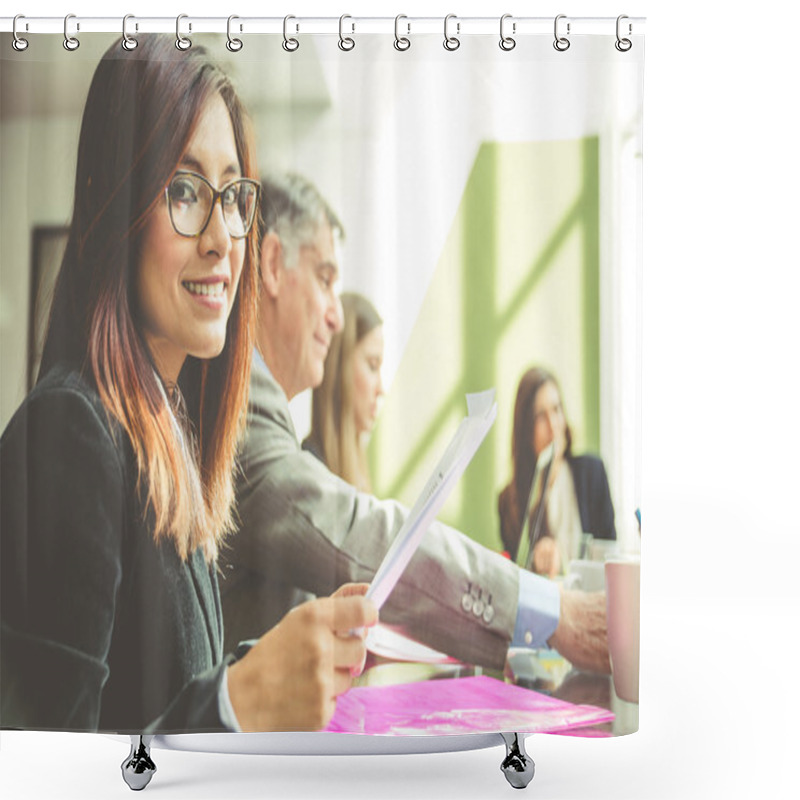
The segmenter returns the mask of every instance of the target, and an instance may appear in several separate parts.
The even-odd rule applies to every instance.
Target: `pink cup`
[[[605,562],[608,643],[614,685],[617,696],[626,701],[639,703],[639,674],[640,562],[636,559],[613,558]]]

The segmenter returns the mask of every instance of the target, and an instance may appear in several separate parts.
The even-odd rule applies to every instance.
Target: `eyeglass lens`
[[[216,192],[202,177],[192,174],[178,173],[169,184],[167,195],[169,200],[172,223],[177,232],[185,236],[197,236],[204,230],[210,219],[213,209]],[[250,229],[255,212],[257,191],[254,184],[245,179],[239,179],[226,185],[219,193],[224,220],[232,238],[243,238]]]

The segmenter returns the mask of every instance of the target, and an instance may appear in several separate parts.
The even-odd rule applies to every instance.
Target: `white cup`
[[[640,563],[638,558],[611,558],[605,562],[608,645],[615,691],[618,697],[629,702],[639,703],[639,653],[640,591]]]
[[[573,590],[580,590],[588,592],[597,592],[605,590],[605,577],[604,566],[602,562],[580,559],[570,561],[566,577],[564,582],[565,588]]]

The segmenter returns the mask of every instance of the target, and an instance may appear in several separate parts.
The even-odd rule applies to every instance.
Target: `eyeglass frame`
[[[238,240],[246,239],[252,228],[258,211],[261,186],[259,182],[253,179],[244,177],[235,178],[223,185],[219,190],[202,174],[189,170],[182,169],[175,172],[165,187],[165,195],[170,221],[174,231],[180,236],[187,238],[198,238],[203,235],[209,224],[213,215],[214,208],[224,193],[233,183],[246,183],[252,185],[255,189],[255,202],[252,219],[246,230],[241,236],[235,235],[231,232],[223,209],[223,218],[228,235],[233,239]],[[187,234],[179,231],[173,218],[172,205],[169,193],[170,187],[178,175],[189,175],[199,179],[208,186],[212,193],[212,200],[209,208],[209,212],[206,220],[198,232],[194,234]]]

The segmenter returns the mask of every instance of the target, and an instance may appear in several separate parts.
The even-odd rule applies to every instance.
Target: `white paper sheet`
[[[477,450],[494,421],[497,413],[497,405],[494,400],[495,390],[491,389],[480,393],[466,395],[468,416],[463,419],[403,525],[398,532],[375,576],[366,595],[380,609],[388,597],[417,548],[423,536]]]

